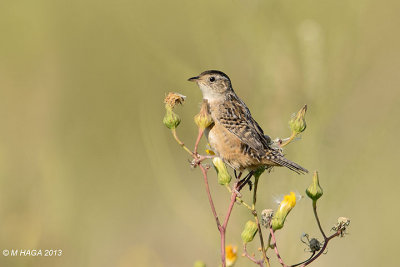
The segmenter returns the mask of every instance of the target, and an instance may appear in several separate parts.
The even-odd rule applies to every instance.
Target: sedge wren
[[[205,130],[205,135],[212,149],[222,160],[236,171],[242,172],[245,170],[252,172],[261,167],[267,169],[276,166],[284,166],[297,173],[308,173],[306,169],[291,161],[285,158],[280,149],[273,146],[273,142],[269,136],[265,134],[259,125],[253,118],[249,110],[243,101],[237,96],[232,87],[230,79],[225,73],[215,70],[209,70],[187,80],[196,82],[202,92],[204,101],[208,102],[208,109],[214,122]]]

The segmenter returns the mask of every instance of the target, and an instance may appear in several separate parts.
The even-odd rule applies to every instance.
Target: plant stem
[[[225,240],[225,236],[227,227],[232,210],[234,205],[236,201],[237,193],[237,188],[238,182],[236,181],[233,188],[231,195],[231,200],[228,209],[223,225],[219,227],[220,234],[221,238],[221,254],[222,266],[225,267],[226,265]]]
[[[254,187],[253,196],[252,212],[254,216],[255,220],[257,224],[260,241],[261,247],[262,252],[264,261],[267,265],[269,267],[269,262],[268,258],[266,254],[262,232],[262,231],[258,217],[258,216],[257,212],[255,208],[257,199],[257,193],[259,177],[261,176],[257,175],[255,177]]]
[[[236,201],[243,205],[244,206],[248,209],[252,211],[252,207],[244,201],[242,200],[243,199],[237,196],[236,199]],[[231,189],[227,184],[226,187],[229,193],[232,193],[232,190]]]
[[[186,147],[182,141],[178,138],[176,131],[176,129],[171,129],[171,131],[175,139],[181,147],[185,149],[187,152],[193,156],[194,154],[190,149]]]
[[[313,204],[313,209],[314,215],[316,220],[321,233],[326,241],[327,238],[324,232],[320,223],[320,222],[317,212],[317,208],[316,201],[313,200],[312,206]]]
[[[210,191],[209,185],[208,182],[207,172],[205,168],[200,164],[199,166],[203,174],[204,181],[206,189],[207,194],[211,208],[213,214],[217,225],[219,231],[221,226],[221,225],[216,211]]]
[[[320,251],[313,257],[312,257],[301,265],[301,267],[304,267],[308,265],[320,256],[325,250],[330,240],[340,235],[341,231],[341,229],[340,229],[335,233],[328,237],[325,234],[320,223],[320,221],[317,212],[317,208],[316,201],[313,201],[313,205],[312,203],[315,218],[316,220],[321,233],[323,235],[324,239],[324,243]],[[298,264],[290,266],[293,267],[297,266],[300,264]]]
[[[198,146],[202,136],[204,132],[204,129],[203,128],[199,128],[198,135],[195,145],[194,150],[194,154],[197,155]]]
[[[264,267],[263,262],[263,260],[259,260],[259,261],[257,260],[253,257],[248,254],[247,249],[247,243],[244,243],[244,247],[243,248],[244,252],[244,256],[245,256],[249,259],[256,264],[257,264],[261,267]]]
[[[325,250],[330,240],[340,235],[340,230],[325,239],[323,246],[319,252],[315,256],[308,261],[302,265],[300,266],[303,267],[304,267],[310,264],[311,263],[321,255]]]
[[[298,134],[294,132],[293,131],[291,135],[282,145],[281,143],[280,147],[283,147],[289,144],[297,135]]]
[[[274,235],[274,231],[271,226],[270,228],[269,226],[270,230],[270,234],[272,238],[275,252],[279,261],[283,267],[287,267],[287,265],[285,265],[280,255],[277,247],[276,240]]]

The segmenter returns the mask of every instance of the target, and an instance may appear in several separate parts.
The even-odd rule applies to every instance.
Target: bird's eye
[[[214,78],[213,76],[209,78],[210,83],[211,82],[214,82],[215,80],[215,76]]]

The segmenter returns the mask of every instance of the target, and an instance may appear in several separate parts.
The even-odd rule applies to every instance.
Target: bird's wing
[[[269,148],[269,142],[267,138],[264,134],[262,129],[252,117],[250,112],[246,105],[235,95],[230,95],[229,99],[228,99],[219,105],[217,115],[215,119],[223,126],[232,133],[236,135],[243,143],[254,149],[257,153],[262,155],[265,154],[267,148]]]

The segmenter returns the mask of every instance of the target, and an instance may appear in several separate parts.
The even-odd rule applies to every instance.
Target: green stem
[[[292,133],[288,140],[284,142],[284,143],[279,146],[282,147],[283,147],[289,144],[297,135],[297,134],[296,132],[292,132]]]
[[[194,154],[190,149],[186,147],[182,141],[178,138],[176,131],[176,129],[171,129],[171,131],[175,139],[182,148],[187,151],[190,155],[194,156]]]
[[[313,209],[314,215],[316,220],[321,233],[323,235],[324,239],[328,239],[327,238],[324,232],[320,223],[320,222],[317,212],[317,207],[316,202],[318,201],[313,200]]]

